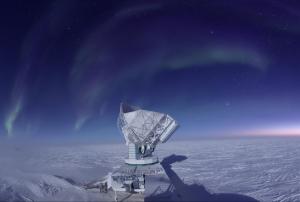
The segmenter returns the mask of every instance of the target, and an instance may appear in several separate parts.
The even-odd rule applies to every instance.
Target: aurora
[[[2,56],[0,60],[2,69],[1,78],[1,136],[19,138],[28,137],[53,138],[97,138],[103,140],[112,140],[118,136],[118,132],[114,124],[120,102],[126,102],[143,107],[165,111],[172,111],[182,125],[180,132],[187,138],[206,137],[273,135],[297,134],[296,125],[300,121],[299,114],[299,61],[297,54],[299,47],[297,23],[300,15],[298,10],[289,4],[263,0],[265,7],[258,4],[245,5],[240,2],[235,3],[200,1],[119,2],[85,1],[74,1],[71,7],[68,1],[44,1],[37,3],[20,3],[24,9],[17,10],[12,3],[4,3],[1,9],[7,21],[0,21],[3,29],[2,38],[14,42],[1,44]]]

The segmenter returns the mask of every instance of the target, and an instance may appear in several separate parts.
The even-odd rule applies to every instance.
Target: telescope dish
[[[121,103],[120,107],[120,111],[118,119],[118,126],[123,134],[127,144],[129,148],[129,159],[134,159],[136,160],[143,159],[144,162],[146,157],[152,157],[152,153],[159,142],[163,143],[167,141],[175,131],[178,127],[177,122],[170,116],[166,114],[152,111],[144,110],[137,107]],[[133,161],[135,165],[138,162]],[[150,162],[153,163],[153,161]]]

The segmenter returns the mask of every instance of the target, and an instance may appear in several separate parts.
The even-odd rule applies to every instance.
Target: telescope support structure
[[[129,143],[128,146],[128,158],[124,160],[126,164],[135,165],[146,165],[158,163],[158,159],[157,157],[152,155],[152,153],[150,156],[144,157],[141,155],[140,150],[138,145],[133,143]]]

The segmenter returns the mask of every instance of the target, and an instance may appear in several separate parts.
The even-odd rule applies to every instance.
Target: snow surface
[[[171,168],[182,180],[187,185],[197,184],[202,186],[211,194],[217,193],[236,194],[248,196],[260,201],[300,201],[300,138],[245,138],[243,139],[212,139],[192,141],[172,141],[158,147],[155,152],[162,159],[173,154],[185,156],[186,159],[172,164]],[[86,192],[81,186],[94,180],[98,180],[105,176],[108,172],[118,167],[122,164],[127,151],[126,146],[121,144],[99,145],[46,145],[39,146],[35,145],[9,144],[0,143],[0,201],[102,201],[108,200],[99,193]]]

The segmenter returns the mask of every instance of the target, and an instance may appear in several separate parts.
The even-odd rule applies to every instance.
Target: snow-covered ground
[[[187,141],[172,141],[157,147],[156,152],[161,159],[173,154],[187,156],[186,160],[172,164],[172,168],[186,184],[196,183],[202,185],[211,193],[228,193],[246,195],[261,201],[300,201],[300,138],[245,138],[243,139],[226,139]],[[8,144],[0,143],[0,201],[6,200],[25,201],[63,201],[67,200],[84,201],[106,200],[99,194],[85,191],[81,185],[104,177],[108,172],[122,164],[127,151],[125,145],[112,144],[106,145],[102,144],[96,145],[87,144],[81,145],[36,145]]]

